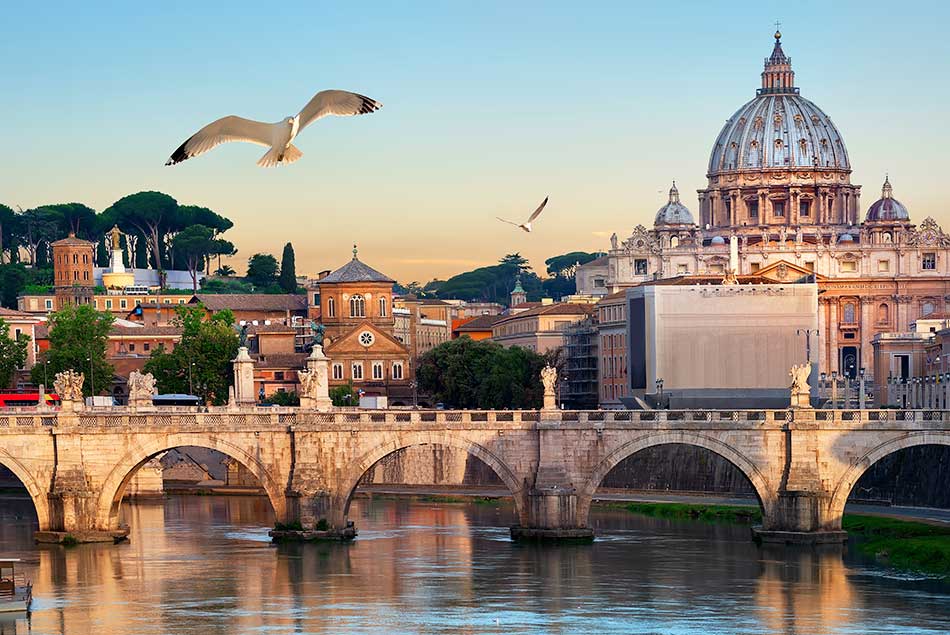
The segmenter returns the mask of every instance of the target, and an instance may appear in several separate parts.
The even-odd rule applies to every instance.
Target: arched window
[[[889,322],[889,306],[885,303],[879,304],[877,319],[878,323],[885,324]]]
[[[679,237],[675,236],[674,236],[670,238],[670,247],[672,248],[676,248],[678,247],[680,242]]]
[[[932,314],[935,309],[934,303],[927,301],[922,304],[921,313],[922,316],[926,316]]]
[[[365,303],[363,295],[352,295],[349,301],[350,307],[350,317],[358,317],[360,318],[365,317]]]
[[[842,322],[846,324],[854,324],[856,321],[856,314],[855,305],[851,302],[844,304],[843,309],[843,318]]]
[[[882,233],[881,238],[883,243],[891,243],[893,239],[892,234],[889,232],[886,232]]]
[[[327,299],[327,317],[335,317],[335,299],[331,297]]]
[[[72,254],[72,260],[73,264],[78,264],[78,255],[76,254]]]
[[[387,301],[385,296],[379,298],[379,317],[387,317]]]

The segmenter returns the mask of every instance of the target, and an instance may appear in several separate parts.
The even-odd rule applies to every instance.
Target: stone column
[[[254,405],[256,402],[256,396],[254,393],[254,360],[249,356],[247,347],[240,346],[236,358],[232,360],[234,376],[234,385],[235,401],[238,406]]]
[[[312,351],[306,362],[308,371],[300,374],[301,384],[301,408],[315,408],[324,412],[332,410],[333,405],[329,396],[328,375],[329,360],[324,353],[322,345],[314,344]]]

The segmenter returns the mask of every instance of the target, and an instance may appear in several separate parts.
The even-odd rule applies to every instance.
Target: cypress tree
[[[278,281],[279,286],[287,293],[295,293],[297,288],[295,266],[295,256],[292,244],[288,242],[284,247],[282,255],[281,266]]]

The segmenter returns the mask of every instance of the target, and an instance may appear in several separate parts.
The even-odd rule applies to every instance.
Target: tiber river
[[[620,511],[592,511],[600,537],[593,545],[546,547],[514,544],[508,539],[511,506],[356,500],[350,512],[361,533],[351,544],[273,546],[265,535],[274,518],[265,498],[209,497],[172,497],[160,502],[125,505],[125,520],[132,528],[129,544],[87,545],[69,549],[34,545],[31,539],[32,507],[28,500],[0,503],[0,554],[25,559],[24,570],[35,583],[33,617],[0,621],[0,633],[141,634],[438,633],[571,634],[575,633],[726,634],[761,633],[815,635],[829,633],[950,634],[950,583],[899,574],[835,549],[825,551],[761,548],[749,541],[749,528],[647,518]]]

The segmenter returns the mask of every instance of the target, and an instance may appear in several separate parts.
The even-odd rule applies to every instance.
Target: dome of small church
[[[725,245],[725,239],[721,236],[716,236],[711,239],[710,244],[713,245]]]
[[[672,225],[693,225],[694,221],[692,215],[687,207],[680,202],[679,193],[674,181],[669,193],[669,199],[668,203],[661,207],[656,214],[655,219],[655,226]]]
[[[799,94],[799,89],[794,86],[794,73],[791,68],[791,59],[785,55],[781,45],[781,32],[776,32],[773,52],[765,61],[765,69],[762,74],[762,87],[757,90],[756,97],[739,108],[726,122],[714,144],[708,167],[709,175],[744,170],[812,168],[816,165],[830,169],[850,170],[850,164],[843,138],[827,114],[816,105]]]
[[[869,207],[866,217],[866,221],[872,222],[877,221],[909,221],[910,219],[908,211],[905,206],[898,201],[893,196],[892,187],[887,177],[882,188],[882,197]]]

